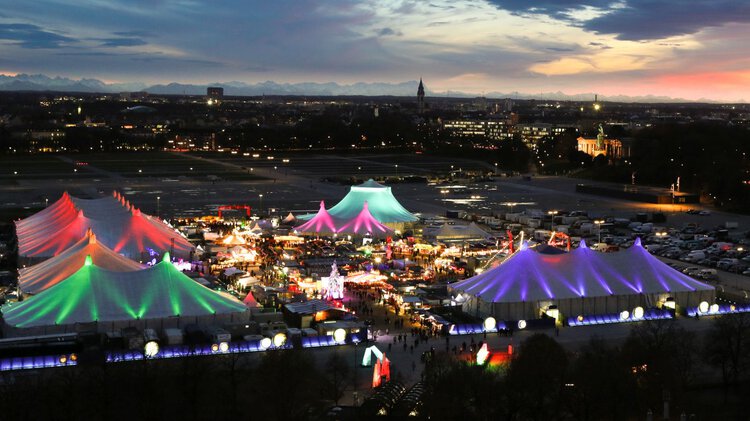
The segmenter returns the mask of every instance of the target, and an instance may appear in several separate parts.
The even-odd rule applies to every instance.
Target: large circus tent
[[[93,264],[90,256],[75,273],[53,286],[32,297],[20,302],[6,305],[2,309],[4,322],[9,326],[17,328],[29,328],[45,326],[58,326],[97,322],[123,322],[152,319],[175,319],[189,317],[199,318],[245,312],[247,306],[238,300],[229,298],[201,285],[178,270],[170,261],[168,252],[162,262],[143,270],[124,272],[107,270]]]
[[[670,267],[650,254],[638,241],[628,249],[613,253],[602,253],[589,249],[583,241],[580,247],[571,252],[562,254],[542,254],[524,245],[521,249],[498,266],[473,277],[449,285],[449,290],[462,305],[464,312],[480,317],[491,316],[498,320],[515,320],[536,319],[554,308],[562,317],[574,317],[590,315],[616,314],[640,308],[658,308],[671,299],[679,307],[690,308],[699,306],[701,302],[713,303],[716,295],[715,288],[692,278]]]
[[[19,269],[19,279],[18,284],[21,291],[27,294],[36,294],[54,285],[67,278],[83,266],[87,256],[91,257],[93,264],[107,270],[121,272],[134,271],[144,269],[144,266],[113,251],[97,241],[96,237],[90,229],[81,240],[63,252],[53,257],[35,265]]]
[[[382,223],[401,223],[416,222],[418,218],[403,207],[395,197],[392,192],[391,187],[383,185],[371,179],[361,184],[352,186],[346,196],[328,211],[332,218],[336,221],[348,221],[352,220],[358,216],[363,208],[366,201],[369,205],[369,211],[376,220]],[[298,219],[310,219],[314,215],[303,215]]]
[[[195,248],[188,240],[168,225],[157,218],[144,214],[127,201],[123,196],[116,192],[111,196],[94,199],[82,199],[71,196],[66,191],[59,200],[43,210],[25,219],[16,222],[16,233],[18,240],[19,257],[30,259],[43,259],[57,255],[77,243],[90,228],[101,243],[118,253],[136,260],[140,260],[154,254],[172,253],[176,258],[188,259]]]

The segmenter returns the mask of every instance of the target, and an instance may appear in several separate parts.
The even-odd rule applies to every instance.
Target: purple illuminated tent
[[[321,200],[319,210],[312,219],[301,225],[295,228],[296,231],[306,233],[318,233],[316,234],[325,233],[332,234],[338,232],[332,218],[325,208],[325,203]]]
[[[584,314],[610,314],[631,311],[636,307],[656,307],[668,297],[672,298],[679,306],[694,307],[704,300],[712,304],[715,299],[715,288],[698,281],[668,266],[650,254],[637,242],[629,249],[614,253],[602,253],[591,250],[582,242],[580,247],[569,253],[555,255],[538,253],[524,244],[520,250],[498,266],[471,278],[451,284],[449,288],[454,296],[460,295],[465,311],[484,317],[491,315],[499,320],[535,319],[554,305],[566,317],[574,317]]]
[[[374,236],[383,235],[392,232],[393,230],[379,222],[373,216],[369,211],[367,201],[365,201],[361,210],[357,216],[340,226],[337,232],[350,234],[361,235],[370,234]]]

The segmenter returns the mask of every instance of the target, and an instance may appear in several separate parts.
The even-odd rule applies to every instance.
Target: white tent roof
[[[428,233],[431,236],[439,240],[443,239],[447,240],[451,239],[458,240],[462,239],[466,240],[471,239],[485,239],[491,236],[491,235],[472,222],[468,225],[456,225],[444,224],[437,229]]]
[[[108,270],[120,272],[142,270],[144,266],[119,254],[108,248],[96,240],[96,236],[90,230],[80,241],[56,256],[35,265],[19,269],[19,286],[22,291],[29,294],[35,294],[58,283],[73,274],[83,266],[87,256],[91,256],[93,263],[98,266]]]
[[[312,314],[316,312],[328,310],[334,308],[325,301],[316,299],[308,300],[309,301],[290,303],[285,305],[285,308],[292,313],[301,314]]]
[[[671,268],[648,253],[637,240],[635,245],[626,250],[614,253],[601,253],[588,249],[583,241],[578,249],[566,254],[542,254],[530,249],[525,245],[519,251],[495,268],[476,276],[450,285],[450,289],[478,297],[487,302],[524,302],[601,296],[647,294],[705,290],[714,290],[712,286],[700,282]]]

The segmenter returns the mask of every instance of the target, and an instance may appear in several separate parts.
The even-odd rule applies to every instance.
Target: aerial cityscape
[[[0,12],[0,378],[2,419],[466,420],[747,420],[750,391],[750,157],[750,6],[744,1],[483,1],[301,2],[108,1],[69,5],[44,0],[6,4]]]

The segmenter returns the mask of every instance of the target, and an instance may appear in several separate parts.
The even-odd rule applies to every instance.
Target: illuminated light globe
[[[493,317],[487,317],[484,321],[483,326],[485,331],[493,331],[496,329],[497,325],[496,319]]]
[[[65,355],[63,355],[59,357],[59,361],[62,365],[63,364],[67,363],[68,359],[69,358]]]
[[[152,358],[156,356],[159,352],[159,344],[155,341],[150,341],[145,344],[144,349],[144,355],[149,358]]]
[[[333,333],[334,342],[341,343],[345,342],[346,336],[346,331],[341,328],[337,328]]]
[[[668,297],[670,298],[667,298],[664,304],[665,307],[670,309],[675,310],[676,308],[676,304],[673,298],[672,297]]]
[[[718,313],[719,311],[719,306],[718,304],[714,304],[709,307],[709,312],[714,313]]]
[[[269,348],[272,344],[272,340],[270,338],[264,337],[260,342],[260,348],[263,350],[265,350]]]
[[[577,318],[578,322],[582,322],[584,321],[584,317],[583,315],[579,315]]]
[[[70,355],[69,360],[72,362],[76,362],[78,357],[77,358],[77,354],[74,353]]]
[[[729,308],[731,312],[732,310],[732,312],[735,311],[736,311],[736,306],[733,304],[731,304]]]
[[[214,353],[219,351],[219,345],[214,343],[214,344],[211,345],[211,351],[214,352]]]
[[[633,316],[633,318],[639,319],[643,318],[644,314],[644,310],[643,307],[639,306],[634,309],[632,314]]]
[[[225,353],[229,351],[229,344],[226,342],[221,342],[219,345],[219,351]]]
[[[517,324],[519,330],[522,330],[526,328],[527,324],[528,323],[524,320],[519,320]]]
[[[630,316],[630,315],[629,311],[625,310],[620,313],[620,319],[623,320],[627,320]]]
[[[700,303],[698,307],[699,312],[703,313],[707,313],[709,310],[709,303],[705,301],[704,301]]]
[[[273,337],[273,342],[274,346],[278,348],[284,346],[285,342],[286,344],[287,337],[285,333],[278,333]]]

